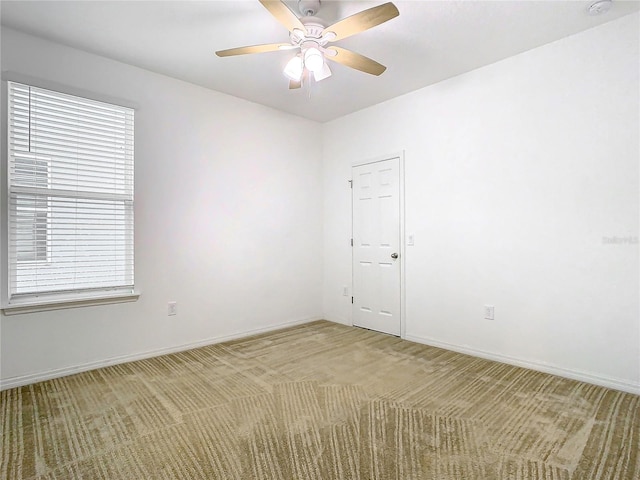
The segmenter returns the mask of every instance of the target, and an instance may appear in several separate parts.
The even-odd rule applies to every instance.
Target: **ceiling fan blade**
[[[397,7],[393,3],[389,2],[382,5],[365,10],[341,20],[334,24],[325,28],[321,35],[324,37],[332,32],[335,36],[330,35],[330,41],[335,41],[343,39],[371,28],[383,23],[399,15]]]
[[[333,46],[327,49],[330,53],[332,50],[338,52],[334,55],[325,55],[327,59],[344,65],[369,74],[379,76],[386,70],[385,66],[367,57],[349,50]]]
[[[217,56],[222,57],[233,56],[238,55],[260,53],[289,49],[293,46],[289,44],[266,44],[250,46],[240,47],[225,50],[217,51],[215,52]]]
[[[306,33],[306,29],[300,20],[289,8],[289,7],[279,0],[259,0],[262,5],[283,25],[292,33],[294,29],[298,29]]]

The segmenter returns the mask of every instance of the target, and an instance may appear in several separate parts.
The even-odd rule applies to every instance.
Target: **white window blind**
[[[9,302],[50,295],[83,296],[108,291],[133,291],[134,279],[133,237],[134,163],[134,110],[12,82],[8,82],[9,147],[8,164],[9,188]]]

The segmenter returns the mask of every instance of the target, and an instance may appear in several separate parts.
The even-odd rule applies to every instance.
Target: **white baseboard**
[[[74,374],[105,367],[149,358],[178,352],[255,335],[320,320],[322,317],[310,317],[291,321],[227,335],[214,337],[199,341],[155,350],[114,357],[98,361],[30,374],[2,379],[0,383],[0,391]]]
[[[348,319],[341,317],[335,317],[327,315],[326,316],[325,314],[324,319],[331,322],[341,324],[347,326],[353,326],[353,325],[350,319]]]
[[[31,374],[7,378],[0,381],[0,390],[4,390],[100,368],[178,352],[276,330],[324,319],[320,317],[310,317],[222,336],[214,337],[199,341],[166,348],[109,358],[104,360]],[[430,338],[411,335],[406,335],[405,339],[411,341],[474,356],[534,370],[630,393],[640,395],[640,384],[618,379],[605,377],[584,372],[526,360],[435,340]],[[342,319],[331,318],[327,320],[350,326],[350,324]]]
[[[485,351],[465,346],[457,345],[439,341],[431,338],[410,335],[406,335],[405,339],[411,341],[486,359],[529,369],[563,377],[634,394],[640,395],[640,383],[635,383],[624,380],[600,376],[585,372],[517,358]]]

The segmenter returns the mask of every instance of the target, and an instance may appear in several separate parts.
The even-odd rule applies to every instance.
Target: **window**
[[[134,113],[132,109],[51,91],[14,82],[8,82],[8,158],[9,304],[36,302],[45,299],[77,299],[105,296],[133,291],[134,277],[133,240],[133,219]]]

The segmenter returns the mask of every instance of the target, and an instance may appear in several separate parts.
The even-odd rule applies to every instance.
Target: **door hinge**
[[[352,305],[354,302],[354,298],[352,295],[351,301]]]
[[[349,184],[350,184],[350,188],[353,188],[353,180],[348,180]]]
[[[352,239],[351,237],[350,242],[351,247],[353,247],[354,243],[353,242],[353,237]]]

